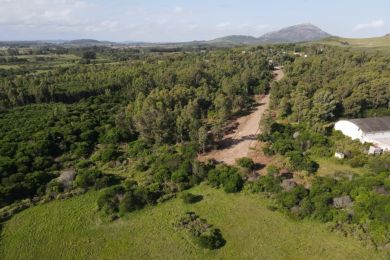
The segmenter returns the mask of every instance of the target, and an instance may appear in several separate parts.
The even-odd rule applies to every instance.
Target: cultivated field
[[[179,198],[174,200],[130,214],[122,220],[107,224],[101,224],[94,208],[98,192],[90,192],[85,195],[64,201],[57,201],[29,209],[18,214],[3,226],[0,251],[0,259],[158,259],[351,259],[381,259],[380,255],[362,246],[356,241],[328,231],[324,225],[308,222],[295,222],[277,212],[272,212],[266,208],[269,201],[256,195],[241,194],[229,195],[220,190],[213,189],[205,185],[201,185],[190,191],[205,196],[202,201],[193,205],[185,205]],[[209,222],[219,228],[227,242],[223,248],[213,251],[200,249],[184,238],[182,234],[174,231],[172,227],[172,220],[187,211],[194,211]]]

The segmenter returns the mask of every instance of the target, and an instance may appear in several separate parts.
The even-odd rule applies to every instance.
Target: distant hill
[[[100,43],[100,41],[92,39],[78,39],[74,40],[68,41],[68,43],[73,44],[95,44]]]
[[[230,35],[232,36],[228,36],[215,39],[208,42],[209,43],[217,43],[236,44],[257,44],[258,42],[258,38],[252,36],[240,35]]]
[[[75,45],[86,46],[107,45],[112,45],[117,43],[106,41],[100,41],[92,39],[75,39],[77,40],[73,40],[65,42],[65,44]]]
[[[212,44],[214,43],[239,44],[259,44],[288,43],[292,43],[314,41],[326,38],[332,36],[319,28],[311,24],[301,24],[281,29],[278,31],[267,33],[262,36],[258,38],[251,36],[238,35],[234,35],[218,38],[208,42]]]
[[[292,43],[303,42],[314,41],[325,38],[330,37],[331,35],[317,27],[311,24],[300,24],[302,25],[297,25],[285,28],[278,31],[267,33],[260,37],[258,39],[260,43]]]

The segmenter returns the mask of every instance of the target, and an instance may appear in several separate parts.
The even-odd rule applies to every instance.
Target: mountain
[[[311,24],[301,24],[282,29],[278,31],[267,33],[260,37],[258,39],[260,43],[291,43],[302,42],[315,41],[332,36],[319,28]]]
[[[77,40],[72,40],[64,43],[70,45],[85,46],[89,46],[106,45],[114,45],[117,43],[106,41],[100,41],[92,39],[75,39]]]
[[[220,43],[231,44],[257,44],[259,39],[252,36],[240,35],[230,35],[232,36],[228,36],[219,38],[209,41],[209,43],[216,44]]]
[[[207,43],[214,44],[223,44],[256,44],[289,43],[306,42],[311,41],[315,41],[326,38],[332,36],[319,28],[311,24],[301,24],[281,29],[280,31],[271,32],[267,33],[258,38],[251,36],[238,35],[234,35],[218,38],[210,41]]]

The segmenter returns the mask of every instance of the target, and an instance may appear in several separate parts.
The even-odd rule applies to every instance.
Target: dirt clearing
[[[259,143],[257,137],[260,133],[260,129],[259,124],[264,112],[268,109],[270,100],[269,94],[264,96],[255,96],[256,103],[255,107],[251,113],[237,119],[232,123],[237,125],[237,128],[231,133],[223,137],[221,144],[221,149],[214,150],[204,155],[199,156],[200,161],[204,161],[210,159],[215,159],[216,161],[225,163],[229,165],[234,165],[237,159],[244,157],[251,157],[257,164],[265,165],[267,161],[261,161],[254,151],[258,149]],[[283,70],[275,70],[275,80],[278,81],[282,79],[284,75]]]

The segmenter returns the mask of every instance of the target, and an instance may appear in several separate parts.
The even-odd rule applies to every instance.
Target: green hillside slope
[[[317,42],[318,43],[329,44],[329,45],[345,47],[364,48],[378,50],[383,50],[390,51],[390,35],[387,35],[382,37],[366,38],[356,39],[350,38],[330,37]]]
[[[64,201],[57,201],[44,205],[35,207],[18,214],[3,226],[0,252],[0,259],[163,259],[348,259],[381,259],[375,252],[364,248],[356,241],[327,231],[325,226],[309,222],[295,222],[278,213],[267,209],[267,201],[256,196],[243,194],[229,195],[201,184],[190,192],[204,195],[203,201],[193,205],[185,205],[179,198],[158,206],[135,212],[120,220],[109,224],[101,224],[95,212],[96,191],[82,196]],[[227,242],[223,248],[215,251],[200,249],[183,238],[181,233],[175,232],[172,227],[172,220],[187,211],[194,211],[221,230]]]

